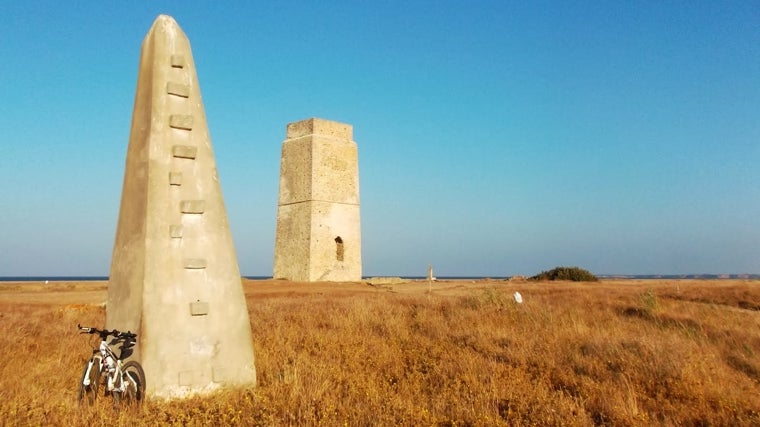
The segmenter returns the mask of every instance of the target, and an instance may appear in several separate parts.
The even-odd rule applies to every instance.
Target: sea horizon
[[[754,273],[727,273],[723,274],[711,273],[696,273],[694,274],[597,274],[596,276],[601,279],[702,279],[706,280],[729,279],[760,279],[760,274]],[[0,282],[59,282],[82,281],[105,281],[109,280],[109,276],[28,276],[19,275],[21,276],[0,276]],[[487,279],[502,280],[506,280],[515,277],[529,277],[520,275],[504,275],[500,276],[490,275],[477,276],[473,275],[463,275],[461,276],[436,276],[434,280],[483,280]],[[397,277],[402,279],[415,280],[423,280],[428,278],[426,276],[388,275],[369,275],[361,277],[364,280],[381,277]],[[244,275],[240,277],[251,280],[272,280],[272,276]]]

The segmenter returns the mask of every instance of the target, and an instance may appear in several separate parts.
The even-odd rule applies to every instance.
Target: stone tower
[[[118,225],[109,278],[106,327],[138,333],[138,344],[132,357],[142,363],[146,375],[148,395],[160,397],[180,397],[199,392],[207,392],[222,386],[255,385],[256,379],[250,322],[235,252],[224,205],[194,63],[188,39],[172,17],[161,15],[156,20],[143,41]]]
[[[274,277],[298,281],[360,281],[362,276],[358,160],[357,145],[352,139],[352,127],[347,124],[312,118],[287,125],[286,138],[282,145],[281,164],[274,263]]]

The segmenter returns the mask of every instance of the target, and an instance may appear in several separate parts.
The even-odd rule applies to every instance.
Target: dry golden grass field
[[[760,281],[617,280],[594,283],[539,283],[493,280],[436,282],[429,288],[426,282],[386,284],[369,283],[319,284],[243,280],[253,330],[259,386],[253,389],[224,391],[214,395],[178,401],[147,400],[141,407],[116,409],[109,398],[99,399],[93,407],[81,407],[77,401],[78,381],[93,341],[77,332],[76,323],[103,326],[106,282],[0,283],[0,420],[7,425],[274,425],[382,426],[601,425],[628,426],[666,425],[723,426],[760,425]],[[520,291],[525,302],[516,304],[513,292]]]

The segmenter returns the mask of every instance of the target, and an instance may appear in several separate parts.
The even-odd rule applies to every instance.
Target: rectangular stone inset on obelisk
[[[138,342],[130,359],[140,361],[145,371],[148,396],[172,398],[210,392],[220,387],[256,385],[256,378],[250,321],[243,292],[240,273],[219,182],[194,63],[188,39],[172,17],[161,15],[155,21],[143,42],[118,224],[109,278],[106,323],[107,329],[130,330],[137,334]],[[226,375],[213,374],[219,366],[225,366]]]
[[[174,145],[172,148],[172,155],[177,158],[191,159],[195,159],[197,155],[197,147],[184,145]]]
[[[170,237],[173,238],[182,238],[183,234],[183,226],[181,225],[171,225],[170,228]]]
[[[180,209],[181,213],[188,214],[203,214],[205,211],[205,200],[185,200],[180,203]]]
[[[178,97],[188,98],[190,90],[189,86],[184,84],[172,82],[167,82],[167,93],[171,95],[180,96]]]
[[[362,273],[358,162],[357,144],[352,140],[352,126],[343,123],[313,118],[289,124],[282,147],[275,250],[274,277],[300,281],[360,281]]]
[[[197,316],[204,315],[208,314],[209,310],[209,306],[207,302],[196,301],[190,304],[190,310],[191,316]]]
[[[182,173],[180,172],[170,172],[169,177],[169,181],[170,185],[179,186],[182,184]]]
[[[170,122],[169,120],[170,127],[178,129],[187,130],[192,130],[193,126],[193,122],[194,120],[192,115],[180,114],[175,114],[170,116]]]
[[[207,265],[205,258],[187,258],[183,260],[183,267],[186,269],[205,269]]]
[[[171,55],[170,57],[170,61],[171,67],[176,68],[184,68],[185,66],[185,59],[183,55]]]

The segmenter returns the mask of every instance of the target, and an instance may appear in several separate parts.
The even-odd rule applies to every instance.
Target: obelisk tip
[[[171,31],[171,29],[180,29],[179,25],[173,17],[165,14],[159,14],[155,20],[150,30],[158,29],[158,28]]]
[[[159,22],[164,23],[175,23],[176,25],[176,22],[172,16],[164,14],[160,14],[156,19],[154,22],[154,24]]]
[[[146,36],[146,40],[152,38],[156,34],[162,34],[167,36],[172,39],[178,36],[185,37],[184,33],[174,18],[168,15],[161,14],[158,15]]]

